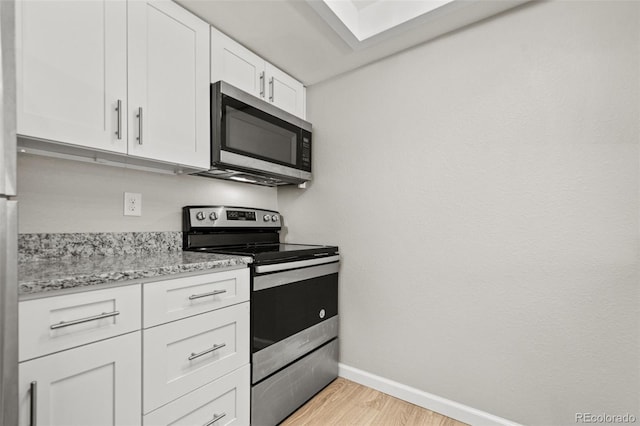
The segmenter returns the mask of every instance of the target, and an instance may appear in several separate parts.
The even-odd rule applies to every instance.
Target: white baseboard
[[[444,415],[454,419],[471,425],[494,426],[522,426],[517,423],[508,420],[459,403],[442,397],[419,390],[347,365],[339,363],[339,376],[374,389],[424,408]]]

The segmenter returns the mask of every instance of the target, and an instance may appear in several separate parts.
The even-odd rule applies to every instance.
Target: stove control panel
[[[250,208],[219,206],[187,206],[183,208],[184,222],[184,227],[187,232],[189,229],[200,228],[223,227],[242,228],[281,228],[281,218],[279,213],[274,211]]]
[[[263,217],[263,222],[278,222],[279,220],[279,216],[278,214],[268,215],[270,214],[265,214]]]

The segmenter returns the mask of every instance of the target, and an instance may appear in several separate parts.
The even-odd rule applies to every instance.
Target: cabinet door
[[[305,99],[304,92],[304,87],[301,83],[282,71],[267,62],[266,67],[266,73],[268,81],[268,100],[276,106],[290,113],[299,117],[304,118],[305,109],[304,106]]]
[[[265,61],[255,54],[217,30],[211,27],[211,82],[213,83],[222,80],[244,91],[253,95],[264,99],[265,95]]]
[[[171,1],[162,0],[128,1],[129,67],[128,81],[129,87],[129,116],[131,124],[129,128],[129,154],[141,157],[205,169],[210,167],[209,84],[209,28],[208,24]]]
[[[19,368],[20,425],[35,424],[57,426],[136,425],[141,424],[141,350],[140,331],[95,343],[22,363]],[[35,413],[36,419],[31,418]],[[35,388],[30,385],[36,383]]]
[[[95,1],[33,1],[23,0],[16,3],[17,83],[17,132],[22,135],[123,153],[127,150],[126,133],[127,121],[126,106],[127,87],[126,26],[126,1],[99,0]],[[120,103],[121,111],[115,111]]]

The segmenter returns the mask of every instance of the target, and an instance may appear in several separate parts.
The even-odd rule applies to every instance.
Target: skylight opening
[[[413,19],[433,11],[454,1],[455,0],[321,0],[359,42],[363,41],[399,26]]]

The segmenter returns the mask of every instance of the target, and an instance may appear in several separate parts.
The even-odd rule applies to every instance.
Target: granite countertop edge
[[[247,265],[253,261],[251,257],[208,253],[178,252],[153,256],[95,256],[82,258],[58,259],[49,259],[42,261],[33,261],[19,262],[19,297],[27,296],[64,290],[82,288],[88,290],[100,285],[117,284],[126,285],[129,280],[132,284],[139,283],[141,279],[159,278],[166,279],[173,275],[194,272],[213,272],[217,269]]]

